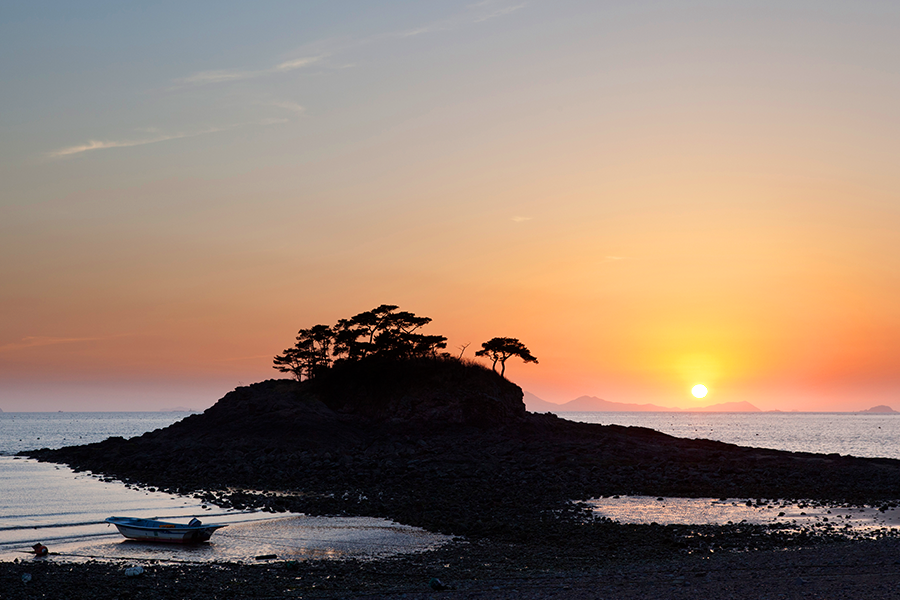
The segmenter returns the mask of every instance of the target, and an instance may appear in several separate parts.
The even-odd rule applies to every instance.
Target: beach
[[[747,600],[808,598],[837,599],[900,599],[900,541],[887,540],[831,544],[797,549],[646,558],[634,555],[630,560],[609,560],[601,556],[521,556],[518,548],[487,542],[455,544],[431,552],[374,561],[311,561],[299,563],[280,561],[250,565],[236,564],[206,565],[143,563],[143,574],[129,578],[124,571],[131,563],[101,563],[71,564],[52,557],[0,564],[0,597],[11,600],[45,597],[93,600],[126,598],[159,599],[192,598],[380,598],[401,600],[483,598],[502,599],[535,598],[632,600],[647,598]],[[31,581],[23,583],[22,574],[31,574]]]

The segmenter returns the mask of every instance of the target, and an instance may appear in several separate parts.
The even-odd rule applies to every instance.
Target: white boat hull
[[[199,543],[209,539],[215,530],[226,525],[188,525],[164,522],[152,519],[143,519],[127,517],[108,517],[105,522],[115,525],[120,533],[126,538],[135,540],[144,541],[176,543]]]

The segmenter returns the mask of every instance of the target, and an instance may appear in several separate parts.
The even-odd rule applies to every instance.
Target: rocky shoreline
[[[204,565],[143,563],[143,574],[130,578],[125,571],[133,563],[93,562],[77,564],[55,561],[53,557],[0,564],[0,597],[10,600],[41,598],[66,598],[71,600],[219,598],[335,598],[436,599],[488,598],[500,600],[524,598],[597,599],[708,599],[757,600],[761,598],[900,599],[900,539],[874,541],[845,542],[801,548],[685,555],[654,552],[644,555],[638,547],[628,559],[610,560],[601,553],[560,556],[549,550],[522,553],[517,548],[487,540],[452,543],[441,549],[426,553],[367,562],[322,560],[305,562],[277,561],[266,564],[228,564]]]
[[[85,446],[29,452],[28,456],[171,492],[192,494],[218,505],[326,515],[377,516],[463,538],[443,549],[421,555],[352,566],[350,562],[297,565],[307,579],[321,567],[338,578],[345,569],[371,573],[366,582],[384,581],[394,564],[399,571],[457,581],[475,581],[478,569],[489,569],[483,577],[500,580],[520,568],[562,574],[644,561],[691,560],[729,550],[762,552],[822,545],[852,553],[855,546],[835,532],[786,531],[765,527],[624,526],[596,518],[579,500],[620,494],[695,497],[785,498],[895,506],[900,492],[900,461],[755,449],[704,440],[680,439],[642,428],[582,424],[525,412],[521,389],[489,370],[456,361],[426,361],[356,365],[313,381],[274,380],[236,389],[202,414],[132,440],[114,439]],[[477,565],[450,578],[436,566],[455,562]],[[212,567],[256,573],[288,567]]]

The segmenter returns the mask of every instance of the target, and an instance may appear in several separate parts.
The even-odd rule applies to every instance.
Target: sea
[[[49,547],[57,559],[70,561],[101,560],[193,562],[256,562],[258,557],[297,560],[343,557],[370,558],[426,550],[446,542],[447,537],[382,519],[325,517],[222,509],[190,496],[179,496],[112,481],[84,472],[76,473],[66,467],[15,456],[22,451],[94,443],[115,435],[128,438],[170,425],[188,415],[184,413],[146,412],[75,412],[41,413],[0,412],[0,562],[29,557],[30,546],[39,542]],[[670,413],[583,412],[559,414],[562,418],[583,422],[651,428],[677,437],[711,439],[740,445],[783,450],[900,459],[900,414],[818,413]],[[837,507],[819,507],[819,513],[804,505],[746,505],[745,499],[665,499],[635,497],[595,499],[596,514],[629,523],[659,522],[718,523],[751,519],[760,522],[789,518],[834,522]],[[228,524],[207,543],[186,547],[127,541],[103,520],[110,516],[137,516],[185,522],[194,517],[208,523]],[[853,507],[840,513],[847,523],[864,527],[900,527],[900,516],[871,507]]]
[[[92,560],[123,561],[137,565],[153,561],[182,563],[255,562],[262,560],[308,560],[349,557],[365,560],[396,554],[423,551],[446,542],[448,537],[382,519],[362,517],[317,517],[300,514],[232,510],[218,507],[186,495],[174,495],[102,478],[88,472],[77,473],[63,465],[44,463],[15,455],[22,451],[93,443],[115,436],[129,438],[170,425],[188,415],[182,413],[134,412],[102,412],[17,413],[0,412],[0,562],[35,559],[30,547],[39,542],[51,549],[50,559],[77,562]],[[130,516],[161,519],[183,524],[195,517],[206,523],[228,525],[216,531],[209,542],[190,546],[146,543],[126,540],[105,519],[111,516]]]
[[[771,412],[749,413],[667,412],[559,412],[558,416],[573,421],[649,428],[680,438],[714,440],[743,446],[800,452],[900,459],[900,413],[859,413]]]

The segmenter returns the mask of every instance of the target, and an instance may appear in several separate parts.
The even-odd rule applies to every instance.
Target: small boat
[[[182,543],[199,543],[209,539],[215,530],[227,525],[206,525],[194,517],[188,524],[171,523],[153,519],[148,519],[129,517],[114,517],[105,518],[106,522],[115,525],[121,534],[126,538],[143,541]]]

